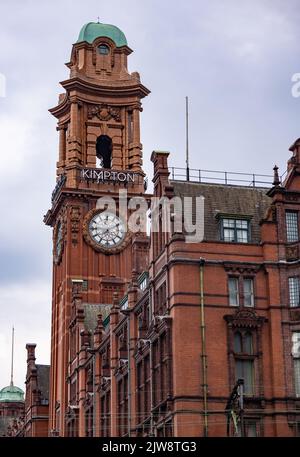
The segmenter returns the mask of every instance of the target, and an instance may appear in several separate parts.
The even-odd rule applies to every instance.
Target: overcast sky
[[[129,58],[129,71],[140,71],[142,82],[152,91],[145,101],[141,121],[146,172],[151,173],[150,154],[153,149],[171,151],[170,164],[184,167],[185,127],[185,94],[190,98],[190,145],[191,167],[210,169],[265,173],[270,174],[275,163],[284,171],[289,155],[288,148],[300,134],[300,99],[291,96],[291,75],[300,72],[299,42],[300,0],[222,0],[189,0],[179,4],[171,0],[60,1],[2,0],[0,6],[0,73],[6,77],[6,97],[0,97],[0,189],[1,211],[0,238],[0,388],[9,383],[11,325],[16,327],[15,383],[23,388],[26,368],[25,343],[37,342],[37,363],[49,363],[50,334],[52,233],[49,228],[43,225],[42,219],[50,204],[50,196],[55,184],[55,167],[58,151],[55,119],[48,113],[48,108],[55,106],[60,92],[59,82],[68,77],[68,70],[63,64],[69,60],[72,45],[77,39],[81,26],[86,22],[97,21],[114,24],[123,30],[134,53]]]

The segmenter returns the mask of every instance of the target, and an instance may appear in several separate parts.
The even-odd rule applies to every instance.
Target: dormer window
[[[109,47],[107,45],[103,44],[99,45],[97,49],[99,54],[102,55],[108,55],[109,53]]]
[[[249,220],[245,219],[223,218],[222,217],[221,221],[221,239],[226,242],[248,243],[250,239],[249,232]]]

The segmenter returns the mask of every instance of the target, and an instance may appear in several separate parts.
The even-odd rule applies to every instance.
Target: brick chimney
[[[154,165],[154,175],[153,180],[155,192],[153,193],[157,194],[157,190],[161,195],[163,192],[163,188],[169,184],[168,176],[169,178],[168,160],[169,152],[165,151],[153,151],[151,156],[151,160]],[[161,189],[159,189],[159,183],[161,183]]]
[[[30,369],[30,370],[35,368],[35,359],[36,361],[35,352],[36,344],[26,344],[27,356],[27,368]]]

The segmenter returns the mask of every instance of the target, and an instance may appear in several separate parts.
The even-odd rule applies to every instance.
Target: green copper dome
[[[123,32],[117,27],[113,25],[100,23],[89,22],[83,26],[79,34],[78,38],[77,43],[80,42],[85,41],[91,44],[96,38],[101,37],[107,37],[113,40],[117,47],[127,46],[127,41],[125,36]]]
[[[24,392],[19,388],[15,386],[11,385],[11,386],[4,387],[0,392],[0,402],[23,402],[24,400]]]

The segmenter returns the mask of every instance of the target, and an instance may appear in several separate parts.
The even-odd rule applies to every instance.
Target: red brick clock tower
[[[117,27],[100,23],[89,23],[82,28],[77,42],[73,45],[70,62],[66,64],[70,70],[70,77],[61,83],[65,91],[59,98],[59,104],[49,111],[58,119],[59,145],[59,156],[57,164],[57,183],[52,196],[52,206],[45,217],[45,223],[53,228],[53,280],[49,434],[65,435],[65,415],[69,405],[70,395],[67,381],[69,366],[71,362],[69,340],[72,297],[72,290],[80,286],[83,301],[91,306],[100,304],[111,305],[115,293],[122,297],[132,276],[132,269],[141,273],[147,264],[148,250],[148,240],[145,233],[130,233],[126,227],[126,204],[119,205],[119,191],[123,192],[123,202],[134,196],[142,196],[145,192],[145,178],[142,168],[142,146],[140,142],[139,116],[141,111],[141,99],[150,92],[141,82],[138,72],[128,73],[127,60],[132,51],[128,46],[125,35]],[[103,206],[102,197],[115,201],[116,211]]]

